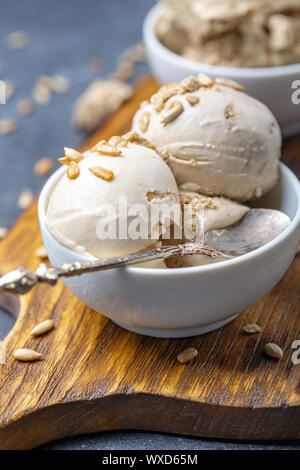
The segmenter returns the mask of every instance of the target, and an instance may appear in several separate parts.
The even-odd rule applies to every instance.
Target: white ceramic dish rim
[[[128,266],[126,268],[129,272],[138,273],[151,276],[155,275],[164,276],[168,275],[174,277],[184,275],[184,271],[201,273],[219,270],[225,270],[234,264],[239,264],[251,259],[258,257],[265,251],[272,250],[275,245],[295,231],[300,228],[300,184],[297,178],[291,170],[284,164],[280,163],[281,174],[285,174],[291,183],[294,192],[297,199],[297,211],[291,223],[280,235],[270,242],[263,246],[249,253],[233,259],[224,261],[217,263],[200,266],[181,268],[174,268],[165,270],[160,268],[143,268]],[[38,204],[38,214],[40,222],[50,235],[52,237],[45,224],[46,214],[45,209],[49,193],[55,183],[63,174],[66,170],[66,168],[62,167],[55,172],[48,180],[41,191]],[[98,259],[90,255],[85,255],[79,254],[62,245],[64,249],[68,252],[76,255],[82,259],[87,261]]]
[[[167,62],[171,62],[175,65],[190,69],[198,69],[205,72],[220,76],[224,75],[228,76],[244,78],[264,78],[268,79],[277,76],[292,75],[300,73],[300,63],[281,66],[249,68],[243,68],[211,65],[191,60],[183,57],[173,52],[167,48],[160,42],[155,33],[154,27],[159,17],[166,8],[162,5],[158,4],[151,8],[145,18],[143,26],[143,32],[146,44],[150,44],[157,49],[157,51]]]

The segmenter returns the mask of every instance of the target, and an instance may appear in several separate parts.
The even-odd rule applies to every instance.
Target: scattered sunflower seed
[[[260,332],[262,328],[258,325],[254,323],[252,324],[247,324],[243,327],[243,331],[249,334],[256,333]]]
[[[52,159],[48,157],[44,157],[37,161],[35,165],[34,166],[34,172],[36,176],[42,177],[46,175],[53,169],[54,163]]]
[[[45,245],[42,245],[36,249],[35,254],[38,258],[43,259],[43,260],[48,258],[47,252],[44,246]]]
[[[132,87],[129,85],[118,80],[94,80],[77,101],[74,106],[72,118],[72,121],[75,127],[82,131],[89,132],[95,129],[99,123],[111,113],[117,110],[132,94]]]
[[[6,39],[7,40],[7,44],[10,49],[17,50],[23,49],[29,44],[30,40],[29,34],[27,32],[23,31],[16,31],[9,34]]]
[[[39,353],[31,349],[23,348],[22,348],[15,351],[14,354],[15,359],[19,360],[20,361],[31,362],[33,361],[42,359],[42,354]]]
[[[178,354],[177,359],[180,363],[185,363],[189,362],[193,359],[198,355],[198,350],[194,348],[187,348],[180,353]]]
[[[17,105],[16,105],[18,113],[23,116],[25,116],[30,114],[33,112],[34,108],[33,102],[29,99],[23,99],[19,101],[18,101]]]
[[[0,135],[5,135],[13,133],[16,129],[17,127],[16,122],[14,119],[6,118],[8,119],[4,119],[0,120]]]
[[[32,92],[32,96],[36,103],[41,105],[45,105],[49,103],[51,100],[51,92],[49,88],[43,84],[41,83],[37,83],[34,88]]]
[[[264,352],[269,356],[273,358],[280,359],[284,358],[283,357],[283,352],[281,348],[278,345],[274,343],[267,343],[264,347]]]
[[[34,199],[34,197],[32,191],[29,189],[24,189],[21,193],[18,199],[18,206],[22,209],[27,209],[32,203]]]
[[[42,335],[50,331],[55,327],[54,323],[52,319],[48,319],[40,323],[33,328],[31,332],[31,336],[35,336],[34,337]]]
[[[68,92],[70,88],[70,83],[69,79],[61,75],[53,75],[55,76],[51,77],[50,84],[51,90],[56,93],[63,94]]]
[[[5,341],[0,341],[0,364],[3,365],[6,363],[6,346],[4,342]]]
[[[5,227],[0,226],[0,240],[2,240],[6,235],[8,231],[9,230]]]

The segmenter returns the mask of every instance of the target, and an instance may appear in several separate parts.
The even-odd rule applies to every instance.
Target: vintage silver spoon
[[[0,278],[0,292],[7,294],[24,294],[28,292],[38,283],[42,282],[55,285],[59,277],[71,277],[91,272],[120,267],[172,256],[176,255],[181,256],[200,254],[206,255],[212,258],[221,257],[228,259],[248,253],[264,245],[280,234],[290,223],[289,217],[280,211],[265,209],[250,209],[238,222],[223,229],[215,230],[209,230],[202,241],[187,243],[179,245],[161,247],[124,256],[100,260],[96,260],[83,263],[75,262],[58,267],[49,267],[43,263],[34,271],[21,267],[9,272]]]

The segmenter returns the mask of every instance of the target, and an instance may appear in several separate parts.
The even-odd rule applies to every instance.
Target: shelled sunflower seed
[[[53,159],[52,159],[49,157],[44,157],[39,160],[38,160],[34,166],[34,172],[36,176],[42,177],[46,175],[53,169],[54,163]]]
[[[28,45],[30,41],[30,37],[28,33],[20,30],[21,31],[15,31],[11,33],[6,37],[6,41],[9,48],[13,50],[19,50],[24,49]]]
[[[22,209],[27,209],[32,203],[34,199],[34,197],[32,191],[29,189],[24,189],[21,193],[18,199],[18,206]]]
[[[6,118],[8,119],[4,119],[0,120],[0,135],[7,135],[12,133],[16,131],[17,125],[15,120],[10,118]]]
[[[34,107],[33,102],[29,99],[23,99],[18,101],[16,107],[19,114],[23,116],[26,116],[33,113]]]
[[[54,329],[55,325],[53,320],[52,319],[48,319],[38,324],[33,328],[30,335],[35,337],[43,335]]]
[[[31,362],[42,359],[42,354],[39,353],[31,349],[27,348],[23,348],[19,349],[14,352],[14,356],[16,360],[24,362]]]
[[[178,354],[177,358],[178,362],[183,363],[187,363],[194,359],[198,354],[198,350],[194,348],[187,348]]]

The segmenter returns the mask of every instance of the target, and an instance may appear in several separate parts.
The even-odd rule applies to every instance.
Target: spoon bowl
[[[269,209],[249,209],[240,221],[226,228],[208,231],[205,236],[206,244],[214,250],[233,257],[243,255],[261,247],[275,238],[288,227],[291,222],[289,217],[281,211]]]

